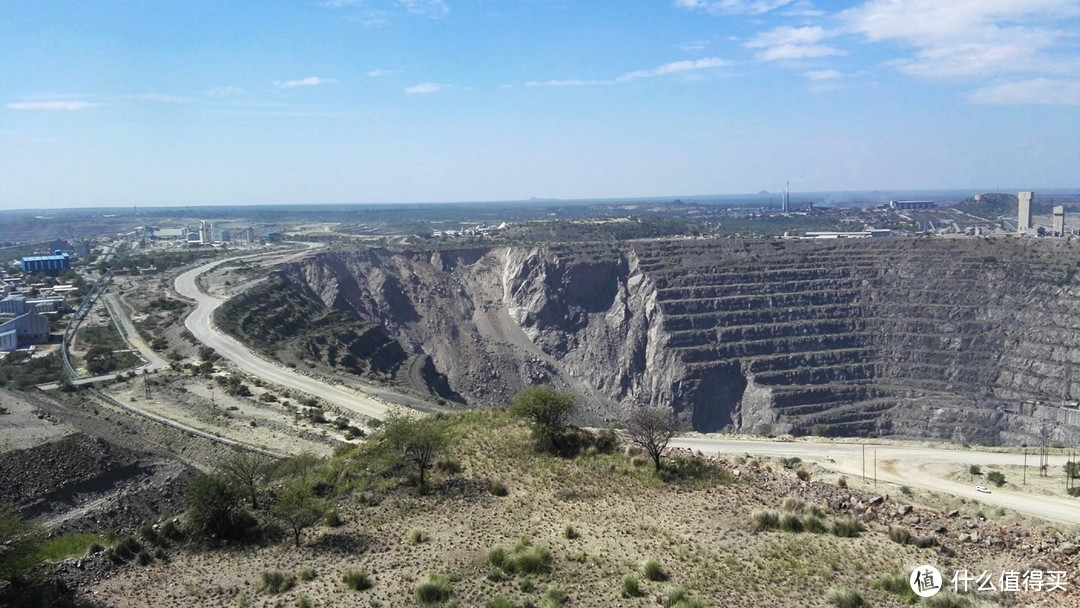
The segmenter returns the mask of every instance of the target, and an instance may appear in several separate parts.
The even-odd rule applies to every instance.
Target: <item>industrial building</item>
[[[1052,226],[1053,236],[1057,237],[1061,237],[1065,236],[1065,217],[1064,206],[1055,206],[1053,209],[1053,224]]]
[[[39,272],[56,275],[70,268],[70,258],[68,254],[56,250],[53,255],[23,257],[21,261],[23,273],[37,273]]]
[[[33,312],[24,314],[4,323],[0,324],[0,351],[10,352],[22,347],[37,344],[47,343],[49,339],[49,320],[42,315]]]
[[[932,201],[917,201],[913,200],[901,201],[892,200],[889,205],[890,209],[895,210],[906,210],[933,209],[937,205]]]
[[[34,298],[28,298],[21,294],[11,294],[0,300],[0,314],[6,314],[21,315],[30,312],[42,313],[49,312],[56,312],[62,309],[64,305],[64,298],[60,297]]]
[[[1031,231],[1032,225],[1032,209],[1034,194],[1033,192],[1019,192],[1018,197],[1018,223],[1017,230],[1020,235],[1024,235]]]

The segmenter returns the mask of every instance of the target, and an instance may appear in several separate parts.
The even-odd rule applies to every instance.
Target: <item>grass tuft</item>
[[[779,525],[779,514],[773,510],[757,510],[752,515],[752,521],[755,530],[761,532],[776,529]]]
[[[853,517],[848,516],[846,517],[840,517],[833,520],[830,531],[834,535],[839,537],[850,538],[858,537],[864,529],[861,523]]]
[[[637,578],[631,575],[628,575],[623,578],[621,588],[621,594],[622,598],[640,597],[644,595],[644,592]]]
[[[414,592],[414,597],[417,602],[422,605],[430,605],[448,601],[452,595],[451,585],[449,579],[444,576],[436,575],[429,575],[426,579],[417,585]]]
[[[295,583],[295,578],[277,570],[265,571],[260,575],[260,592],[270,595],[275,595],[287,591],[293,587]]]
[[[651,558],[645,561],[642,567],[642,571],[645,578],[650,581],[662,581],[667,579],[667,575],[664,571],[659,560]]]
[[[845,589],[834,589],[830,591],[826,597],[826,601],[837,608],[862,608],[870,605],[859,591],[843,588]]]
[[[363,591],[374,586],[369,573],[365,570],[354,570],[347,571],[343,576],[342,581],[346,587],[355,591]]]

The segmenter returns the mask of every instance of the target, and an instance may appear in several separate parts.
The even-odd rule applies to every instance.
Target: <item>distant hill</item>
[[[996,219],[1000,216],[1010,216],[1015,218],[1018,212],[1018,197],[1012,194],[998,193],[984,193],[962,201],[954,206],[955,208],[970,214],[992,220]],[[1052,205],[1049,203],[1040,203],[1038,195],[1036,195],[1032,211],[1036,214],[1050,214]]]

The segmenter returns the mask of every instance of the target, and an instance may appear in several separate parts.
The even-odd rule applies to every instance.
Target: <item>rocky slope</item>
[[[248,340],[258,340],[259,308],[274,298],[301,301],[304,319],[336,318],[332,331],[315,331],[304,322],[274,323],[277,328],[291,325],[274,347],[322,363],[326,349],[350,353],[356,362],[338,366],[360,372],[378,370],[405,382],[435,386],[434,393],[481,407],[503,406],[516,391],[534,382],[548,382],[582,396],[584,423],[617,421],[631,408],[647,405],[670,408],[700,431],[729,430],[801,434],[816,429],[838,435],[880,434],[1008,444],[1080,441],[1080,411],[1061,404],[1080,397],[1080,374],[1072,374],[1080,358],[1080,288],[1074,281],[1080,254],[1063,241],[907,238],[820,242],[790,241],[688,240],[509,248],[444,252],[393,252],[375,249],[352,254],[330,253],[282,266],[273,280],[232,301],[223,311],[224,324]]]

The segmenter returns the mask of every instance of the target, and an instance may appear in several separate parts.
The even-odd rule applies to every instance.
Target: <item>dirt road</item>
[[[988,466],[1024,466],[1024,455],[1019,452],[1004,452],[973,449],[930,447],[867,443],[865,447],[865,469],[868,480],[873,474],[873,463],[876,452],[878,482],[945,493],[1064,523],[1080,524],[1080,501],[1070,498],[1027,494],[1005,488],[992,488],[990,494],[975,492],[975,483],[967,484],[945,478],[941,472],[959,467],[966,468],[971,465]],[[720,438],[713,436],[679,437],[671,442],[672,447],[686,448],[708,454],[746,454],[770,457],[798,457],[804,461],[816,463],[826,469],[857,478],[863,474],[863,448],[862,444],[824,441],[774,441]],[[1059,472],[1066,460],[1065,456],[1050,456],[1049,467]],[[1037,456],[1028,454],[1029,475],[1036,475]],[[882,488],[882,494],[890,489]]]

